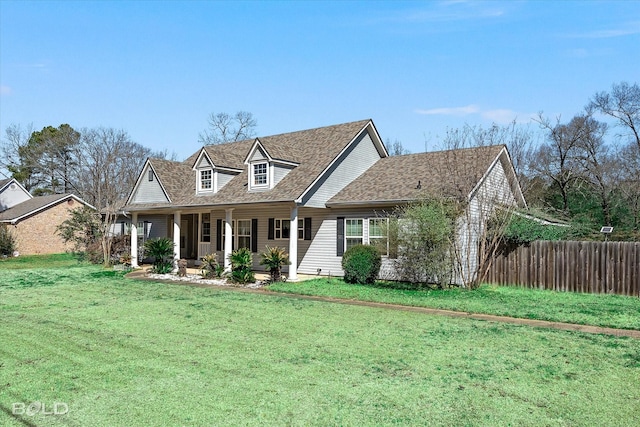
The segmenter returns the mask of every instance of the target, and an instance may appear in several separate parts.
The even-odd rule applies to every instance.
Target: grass
[[[478,290],[471,291],[460,289],[438,290],[416,290],[403,288],[402,284],[381,282],[373,286],[348,284],[340,279],[319,278],[307,281],[292,283],[275,283],[269,286],[270,290],[287,293],[323,296],[433,308],[543,320],[628,329],[640,329],[640,298],[611,295],[597,295],[529,289],[514,287],[481,286]]]
[[[26,269],[46,267],[47,268],[54,268],[73,267],[83,264],[73,255],[69,253],[63,253],[61,254],[39,255],[23,255],[13,258],[0,258],[0,270],[5,269]]]
[[[0,269],[0,425],[84,425],[88,426],[171,425],[502,425],[539,426],[639,425],[640,421],[640,389],[636,386],[640,371],[640,340],[425,315],[416,313],[149,282],[136,282],[96,266],[76,265],[50,269]],[[12,416],[12,403],[42,401],[49,410],[54,402],[66,402],[70,411],[65,415]]]

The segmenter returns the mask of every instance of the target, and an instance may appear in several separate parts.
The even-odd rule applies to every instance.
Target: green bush
[[[533,219],[517,215],[512,215],[504,231],[503,240],[507,245],[517,246],[522,245],[526,245],[536,240],[563,240],[567,239],[568,233],[572,231],[570,227],[566,227],[554,225],[545,225]]]
[[[379,251],[374,246],[366,245],[357,245],[348,249],[344,254],[342,260],[342,267],[344,271],[344,279],[347,283],[368,284],[373,284],[377,278],[381,267],[381,256]]]
[[[229,258],[231,265],[231,275],[230,277],[233,282],[243,284],[250,283],[255,281],[255,276],[252,270],[253,263],[251,251],[247,248],[239,248],[231,253]]]
[[[147,240],[144,244],[145,249],[148,256],[155,258],[152,270],[154,273],[163,274],[170,273],[173,269],[174,243],[171,239],[164,237],[166,238],[160,238]]]
[[[288,255],[283,248],[266,246],[266,251],[261,254],[261,259],[260,264],[265,266],[270,273],[272,283],[281,281],[281,270],[282,266],[291,264],[290,263]]]
[[[16,249],[16,243],[15,238],[11,232],[10,228],[5,224],[0,224],[0,256],[11,257]]]

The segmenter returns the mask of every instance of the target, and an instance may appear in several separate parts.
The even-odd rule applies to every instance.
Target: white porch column
[[[138,216],[137,212],[133,212],[131,216],[130,239],[131,261],[131,267],[135,268],[139,267],[138,262],[138,255],[137,222]]]
[[[289,266],[289,272],[288,281],[297,281],[297,271],[298,239],[298,206],[294,205],[291,209],[290,216],[290,227],[289,250],[289,259],[291,263]]]
[[[232,231],[232,216],[233,208],[229,208],[225,210],[225,221],[224,228],[225,226],[224,241],[224,265],[225,271],[230,272],[231,270],[231,264],[229,258],[231,254],[232,250],[232,238],[233,240]]]
[[[180,258],[180,233],[181,215],[181,211],[175,211],[173,219],[173,239],[175,247],[174,250],[175,267],[177,268],[177,262]]]
[[[197,220],[196,233],[196,252],[197,250],[196,257],[196,258],[198,262],[203,255],[204,254],[200,254],[200,244],[202,236],[202,214],[200,211],[197,216]]]

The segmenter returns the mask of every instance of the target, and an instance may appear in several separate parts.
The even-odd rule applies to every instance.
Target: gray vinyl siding
[[[280,165],[274,165],[274,182],[273,186],[277,185],[287,174],[291,171],[292,167],[288,167]]]
[[[158,180],[154,173],[153,181],[148,181],[148,172],[149,168],[147,166],[144,170],[141,176],[141,181],[132,198],[132,203],[144,203],[169,202]]]
[[[221,187],[222,188],[234,178],[238,174],[233,174],[225,173],[218,171],[217,172],[217,187],[216,191],[220,191]]]
[[[164,237],[169,236],[168,223],[168,215],[138,215],[138,222],[147,222],[147,234],[144,239]],[[125,224],[126,229],[130,229],[131,223],[131,218],[120,217],[111,228],[111,232],[115,235],[122,235],[122,224]]]
[[[263,160],[267,158],[266,156],[260,148],[256,149],[250,161],[256,161]]]
[[[458,275],[454,281],[458,284],[463,284],[463,282],[475,279],[479,265],[479,240],[484,233],[486,223],[490,218],[496,205],[509,206],[517,206],[516,200],[501,162],[497,162],[487,175],[469,202],[467,209],[458,220],[456,242],[458,251],[461,255],[462,263],[460,267],[465,278]]]
[[[341,266],[342,257],[337,256],[337,217],[343,217],[350,219],[362,219],[366,221],[371,218],[385,217],[385,212],[371,208],[360,208],[358,209],[300,209],[304,214],[299,216],[312,217],[312,241],[306,241],[307,245],[304,255],[299,261],[298,272],[302,274],[318,274],[318,268],[321,276],[343,276],[344,272]],[[391,271],[394,261],[383,256],[383,263],[380,274],[381,278],[391,278]],[[364,242],[368,241],[368,225],[363,228]],[[299,240],[299,254],[303,253],[300,248]]]
[[[147,231],[148,229],[148,234],[146,237],[150,239],[153,238],[165,237],[169,235],[168,224],[168,215],[138,215],[138,222],[148,222]]]
[[[202,155],[202,156],[199,163],[198,163],[196,167],[197,169],[202,168],[210,168],[212,167],[210,163],[205,155]]]
[[[369,134],[365,131],[333,165],[323,179],[315,185],[305,196],[303,200],[304,206],[311,207],[325,207],[325,203],[352,181],[368,169],[381,158],[380,154],[374,144]]]
[[[0,212],[10,208],[30,199],[29,194],[25,193],[20,186],[11,181],[11,182],[0,194]]]

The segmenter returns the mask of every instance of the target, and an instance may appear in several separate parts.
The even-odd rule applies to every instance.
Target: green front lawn
[[[558,292],[511,287],[483,286],[473,291],[461,289],[439,290],[416,290],[403,288],[402,284],[381,282],[373,286],[348,284],[339,278],[321,278],[300,282],[275,283],[269,286],[269,290],[287,293],[321,296],[368,301],[478,313],[599,326],[640,330],[640,298],[611,295],[599,295]]]
[[[127,280],[117,273],[92,266],[73,265],[50,269],[7,269],[0,268],[0,425],[154,426],[167,425],[516,425],[523,426],[556,425],[579,426],[640,424],[640,340],[636,340],[420,314],[240,292]],[[12,416],[14,402],[28,403],[42,401],[49,412],[54,402],[66,402],[70,411],[65,415]]]

